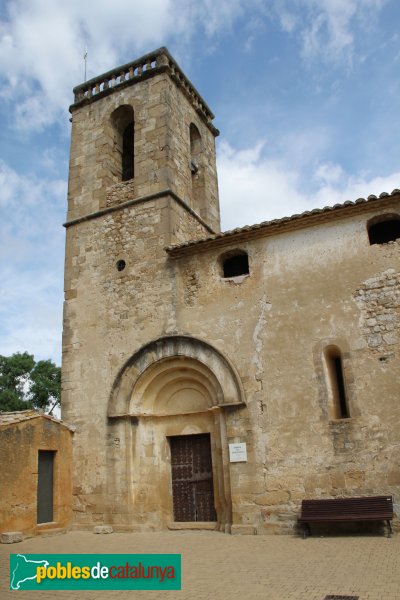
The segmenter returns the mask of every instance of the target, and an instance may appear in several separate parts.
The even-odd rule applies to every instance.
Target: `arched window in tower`
[[[191,123],[189,128],[190,140],[190,160],[191,182],[191,201],[192,207],[201,217],[205,218],[207,213],[205,202],[205,172],[203,166],[202,156],[203,150],[203,142],[199,130],[195,124]]]
[[[202,142],[200,134],[198,128],[192,122],[190,125],[190,165],[192,176],[192,184],[193,182],[194,176],[198,173],[199,169],[199,161],[201,153],[202,146]]]
[[[350,414],[346,389],[346,384],[344,375],[342,354],[340,350],[337,346],[332,345],[325,348],[324,355],[327,378],[329,401],[329,414],[331,419],[342,419],[349,418]]]
[[[123,181],[131,180],[134,176],[134,114],[132,106],[128,105],[123,105],[114,110],[111,116],[111,121],[114,132],[114,137],[113,170],[118,180]]]
[[[125,129],[123,134],[122,153],[122,181],[126,181],[132,179],[134,175],[134,124],[132,121]]]
[[[400,216],[396,214],[388,214],[384,215],[381,215],[370,220],[367,225],[369,239],[370,245],[387,243],[391,241],[394,241],[400,237]]]

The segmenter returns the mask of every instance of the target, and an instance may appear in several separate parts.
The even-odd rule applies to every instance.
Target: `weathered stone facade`
[[[73,430],[61,422],[51,417],[32,410],[0,413],[0,453],[1,459],[0,482],[0,533],[11,532],[20,532],[24,536],[28,536],[64,530],[70,527],[72,515],[72,444]],[[44,451],[54,455],[52,482],[52,516],[42,522],[38,513],[40,454]],[[46,505],[49,499],[45,498]]]
[[[85,528],[108,522],[117,530],[177,527],[212,527],[233,533],[280,532],[293,530],[302,498],[393,493],[396,504],[400,499],[399,369],[399,243],[370,244],[367,227],[373,218],[399,215],[400,191],[220,234],[213,115],[167,51],[163,49],[78,87],[71,110],[73,119],[66,250],[62,417],[76,425],[74,499],[75,527]],[[171,464],[171,438],[210,434],[215,519],[178,519]],[[134,128],[134,176],[123,182],[119,166],[127,129],[117,128],[115,115],[125,115],[124,128],[133,114]],[[248,271],[224,273],[227,258],[247,255]],[[228,450],[231,443],[246,443],[247,461],[230,463]]]

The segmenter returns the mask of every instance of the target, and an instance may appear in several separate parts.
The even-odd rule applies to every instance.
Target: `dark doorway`
[[[214,502],[211,449],[210,434],[170,437],[173,500],[174,520],[178,522],[205,521],[216,521],[216,514]]]
[[[53,489],[54,467],[54,451],[43,451],[39,450],[38,455],[38,477],[37,500],[37,522],[40,523],[53,522]]]

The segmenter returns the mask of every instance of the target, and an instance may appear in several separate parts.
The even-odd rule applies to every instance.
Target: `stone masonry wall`
[[[367,279],[357,291],[355,297],[356,301],[360,307],[362,316],[362,330],[369,348],[373,351],[382,355],[380,360],[384,361],[389,360],[393,353],[394,348],[399,345],[400,313],[400,273],[393,268],[389,268],[385,271]],[[400,246],[400,239],[396,245]]]
[[[396,505],[400,502],[399,439],[397,422],[400,415],[397,398],[400,380],[395,358],[399,351],[398,340],[386,337],[392,358],[384,362],[370,349],[365,330],[365,310],[372,302],[375,314],[396,315],[399,290],[399,257],[397,244],[389,244],[389,248],[369,245],[365,224],[368,217],[356,216],[345,221],[327,224],[236,245],[237,249],[248,251],[250,275],[226,281],[221,277],[220,256],[236,247],[232,244],[176,259],[179,281],[178,291],[177,328],[209,341],[235,363],[246,391],[248,407],[227,416],[227,442],[247,442],[248,462],[230,465],[234,523],[263,532],[284,531],[293,529],[302,498],[394,493]],[[326,377],[322,365],[324,347],[334,344],[341,348],[350,406],[350,419],[329,420],[329,397]],[[366,290],[360,303],[359,289]],[[384,324],[398,323],[385,317]]]

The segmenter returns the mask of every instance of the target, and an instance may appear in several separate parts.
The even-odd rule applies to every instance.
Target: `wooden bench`
[[[364,521],[376,521],[385,520],[387,525],[388,537],[392,534],[391,520],[393,519],[393,500],[391,496],[376,496],[372,497],[359,497],[343,498],[302,500],[301,515],[297,520],[304,525],[304,538],[311,534],[310,525],[312,523],[349,522]]]

